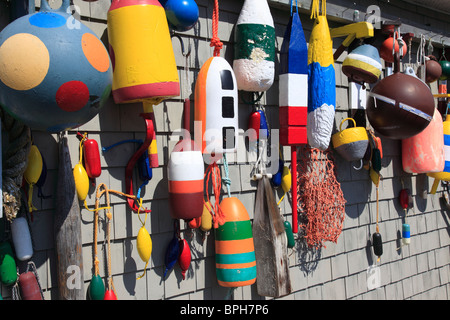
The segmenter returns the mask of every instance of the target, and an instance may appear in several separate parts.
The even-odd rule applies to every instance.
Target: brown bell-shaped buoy
[[[405,139],[417,134],[424,130],[433,118],[434,110],[434,98],[428,86],[422,81],[416,77],[399,72],[399,54],[395,54],[394,73],[378,82],[369,93],[366,110],[368,119],[373,128],[379,133],[387,138],[396,139]]]
[[[425,82],[428,83],[432,83],[439,79],[441,77],[442,73],[442,68],[440,64],[437,60],[435,56],[430,55],[426,57],[425,68]],[[418,69],[417,74],[421,74],[423,66],[421,65]]]

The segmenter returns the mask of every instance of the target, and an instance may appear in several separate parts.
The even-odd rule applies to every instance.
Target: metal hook
[[[182,55],[185,57],[188,57],[191,53],[191,44],[189,43],[188,51],[186,54],[185,51],[184,43],[180,35],[173,33],[172,32],[171,38],[174,37],[178,38],[178,39],[180,42],[181,47],[182,51]]]

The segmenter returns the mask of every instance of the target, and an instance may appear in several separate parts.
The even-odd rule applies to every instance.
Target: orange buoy
[[[225,218],[225,223],[221,225],[215,230],[216,274],[219,285],[226,287],[239,287],[253,284],[256,280],[256,263],[251,222],[247,211],[237,197],[230,197],[222,200],[220,206]]]

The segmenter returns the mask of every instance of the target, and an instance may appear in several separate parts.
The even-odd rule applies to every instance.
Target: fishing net
[[[318,149],[307,146],[300,146],[298,154],[298,205],[300,213],[300,227],[308,247],[318,249],[325,247],[324,243],[327,241],[336,242],[342,230],[343,223],[345,216],[345,200],[339,183],[336,178],[334,162],[331,151],[322,151]]]

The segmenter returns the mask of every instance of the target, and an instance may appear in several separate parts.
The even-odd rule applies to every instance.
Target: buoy
[[[284,223],[287,240],[287,247],[289,248],[293,248],[295,245],[295,241],[294,236],[292,230],[291,224],[287,221],[284,222]]]
[[[440,60],[439,63],[441,67],[442,71],[442,73],[439,79],[440,80],[447,80],[450,76],[450,61],[444,60]]]
[[[356,82],[369,83],[373,83],[377,82],[381,74],[382,68],[380,57],[377,49],[373,46],[369,44],[364,44],[357,47],[350,52],[344,60],[342,66],[342,71],[347,77]]]
[[[84,164],[87,175],[92,179],[98,178],[101,174],[101,166],[99,149],[97,141],[93,139],[86,139],[83,143]]]
[[[410,190],[408,189],[402,189],[399,194],[399,201],[402,207],[405,211],[413,206],[413,202]]]
[[[275,72],[275,30],[273,20],[267,0],[245,0],[236,23],[235,30],[235,41],[233,67],[236,78],[238,89],[253,92],[263,92],[268,90],[273,84]]]
[[[279,162],[278,169],[276,173],[272,176],[271,181],[274,186],[277,187],[281,185],[283,169],[284,167],[284,160],[283,162],[280,158]]]
[[[145,270],[150,259],[152,250],[152,241],[150,235],[146,229],[145,226],[142,226],[139,231],[137,237],[136,244],[137,242],[137,250],[139,255],[142,260],[146,263],[145,268]]]
[[[431,55],[425,57],[425,82],[428,83],[432,83],[439,79],[442,75],[442,68],[441,64],[437,61],[436,57],[435,57]],[[417,72],[419,74],[421,74],[423,66],[424,65],[420,65]]]
[[[225,223],[219,226],[215,231],[215,247],[216,269],[216,274],[219,285],[226,287],[239,287],[253,284],[256,280],[256,264],[251,222],[248,214],[245,208],[238,198],[234,197],[229,197],[222,200],[220,206],[225,216]]]
[[[380,48],[380,57],[384,59],[386,62],[393,63],[395,59],[393,53],[394,49],[396,55],[398,53],[401,57],[405,56],[406,52],[407,52],[407,48],[406,44],[403,39],[399,38],[397,33],[395,33],[395,40],[394,37],[394,33],[393,33],[388,36],[388,38],[384,40]],[[400,49],[400,43],[401,45],[401,52]]]
[[[110,289],[106,291],[104,296],[104,300],[117,300],[117,296],[116,295],[112,289]]]
[[[178,259],[180,252],[180,246],[179,239],[177,235],[177,231],[175,231],[173,237],[168,246],[166,250],[165,257],[165,269],[164,273],[163,278],[166,278],[167,273],[171,270],[172,270],[174,266]]]
[[[14,248],[17,259],[21,261],[25,261],[29,259],[33,256],[33,249],[30,231],[29,228],[28,223],[25,217],[16,217],[11,223],[11,231]]]
[[[349,161],[353,161],[358,160],[363,158],[365,154],[368,147],[369,143],[367,132],[364,127],[357,127],[354,119],[350,118],[347,118],[342,120],[339,128],[339,132],[335,133],[332,137],[332,144],[335,149],[345,160]],[[342,129],[342,124],[348,120],[352,120],[354,126],[343,130]]]
[[[192,141],[183,139],[175,145],[169,159],[168,170],[169,192],[169,208],[172,219],[183,219],[187,220],[197,218],[202,215],[203,207],[204,175],[204,163],[202,154]]]
[[[291,173],[288,167],[284,165],[283,170],[281,184],[283,190],[286,194],[291,188],[291,185],[292,181],[291,177]]]
[[[300,145],[307,143],[306,125],[307,125],[308,101],[308,50],[301,21],[297,10],[293,11],[291,15],[284,35],[280,53],[279,90],[279,112],[280,134],[280,144],[286,146]]]
[[[18,279],[20,290],[22,300],[43,300],[40,287],[36,277],[35,275],[32,271],[28,271],[23,273],[19,275]]]
[[[442,117],[439,111],[435,108],[433,117],[428,126],[421,132],[411,137],[402,140],[402,162],[403,170],[408,173],[419,173],[442,172],[445,166],[444,153],[443,124]]]
[[[221,158],[223,153],[234,152],[237,150],[238,137],[238,98],[236,80],[233,70],[227,61],[223,58],[219,56],[213,56],[206,61],[201,68],[196,81],[195,90],[195,108],[194,117],[195,121],[200,121],[201,127],[201,150],[203,154],[211,155],[212,159],[206,159],[205,162],[214,161]]]
[[[0,34],[0,59],[3,63],[0,67],[0,103],[7,111],[32,129],[54,133],[77,127],[91,120],[103,107],[111,91],[112,75],[112,65],[107,50],[96,34],[72,15],[69,0],[63,0],[60,8],[56,10],[51,9],[47,1],[42,1],[40,11],[20,17],[4,28]]]
[[[416,77],[399,72],[399,58],[396,54],[396,60],[394,64],[394,73],[378,82],[369,93],[366,109],[368,119],[373,128],[379,133],[387,138],[400,140],[408,138],[421,132],[428,126],[433,117],[435,106],[434,99],[430,89],[426,84]]]
[[[189,228],[194,229],[198,229],[200,227],[201,223],[201,215],[200,217],[194,218],[188,221],[188,224]]]
[[[14,258],[13,251],[9,242],[5,241],[0,243],[0,280],[5,286],[9,286],[15,284],[17,280],[17,276],[16,263]]]
[[[26,169],[24,173],[24,177],[27,183],[30,184],[34,185],[39,179],[41,175],[42,171],[43,162],[41,153],[36,145],[32,144],[28,155],[28,160]]]
[[[445,160],[444,169],[440,172],[431,172],[427,173],[427,176],[434,178],[434,182],[430,191],[430,194],[435,194],[439,185],[439,181],[450,181],[450,151],[449,153],[450,147],[450,119],[447,115],[444,122],[443,120],[444,154],[444,162]]]
[[[81,163],[77,163],[74,167],[73,172],[75,183],[78,199],[83,202],[86,198],[89,190],[89,178],[84,167]]]
[[[199,17],[199,10],[197,5],[194,0],[160,0],[161,5],[164,7],[168,23],[170,28],[177,31],[184,32],[192,29],[197,22]]]
[[[402,244],[405,245],[409,245],[410,243],[410,225],[405,223],[403,224],[402,225]]]
[[[179,241],[180,250],[180,254],[178,258],[178,262],[181,269],[183,280],[185,279],[186,272],[189,268],[191,261],[191,251],[188,242],[185,240],[187,239],[183,239]]]
[[[259,140],[260,128],[261,114],[257,111],[255,111],[251,113],[251,114],[248,121],[248,137],[250,142],[254,142]]]
[[[382,253],[383,255],[382,240],[381,233],[377,232],[373,234],[372,240],[372,244],[374,253],[377,257],[381,257]]]
[[[112,89],[113,98],[116,103],[128,103],[146,100],[151,100],[156,104],[169,97],[179,96],[180,91],[179,78],[168,25],[164,8],[157,0],[135,0],[127,1],[113,0],[108,13],[108,32],[109,48],[114,67]]]
[[[211,208],[211,205],[208,200],[208,202],[205,202],[201,218],[201,222],[200,229],[205,232],[209,232],[211,230],[212,226],[212,216],[210,212]]]
[[[318,1],[314,0],[316,4],[316,10],[313,10],[311,17],[315,19],[312,31],[310,36],[308,50],[308,91],[308,105],[307,128],[307,135],[308,143],[312,148],[316,148],[324,152],[328,147],[330,142],[334,122],[336,99],[336,85],[332,41],[325,12],[319,15],[319,10]]]
[[[92,300],[104,300],[105,296],[105,288],[103,280],[99,274],[93,276],[90,282],[89,287],[89,298]]]

